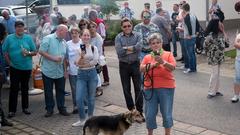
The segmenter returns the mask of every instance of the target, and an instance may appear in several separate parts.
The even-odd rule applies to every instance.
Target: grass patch
[[[223,54],[225,54],[225,56],[233,58],[237,57],[236,56],[236,49],[234,49],[232,50],[227,51]]]

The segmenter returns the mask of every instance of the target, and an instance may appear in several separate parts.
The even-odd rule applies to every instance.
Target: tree
[[[101,10],[103,14],[107,16],[107,19],[111,14],[115,15],[118,14],[119,8],[120,7],[116,4],[116,0],[91,0],[91,3],[94,4],[101,6]]]

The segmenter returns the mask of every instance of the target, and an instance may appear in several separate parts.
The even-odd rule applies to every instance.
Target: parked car
[[[26,28],[27,26],[29,30],[30,33],[34,33],[38,25],[38,18],[37,14],[33,12],[29,7],[28,10],[28,26],[27,25],[27,21],[26,6],[10,6],[6,7],[0,7],[0,22],[3,18],[1,14],[1,11],[5,9],[8,10],[11,16],[15,16],[17,20],[22,20],[25,24]]]
[[[50,11],[50,1],[48,0],[37,0],[33,1],[33,2],[29,4],[29,6],[36,14],[37,12],[38,17],[39,16],[43,15],[46,10]]]

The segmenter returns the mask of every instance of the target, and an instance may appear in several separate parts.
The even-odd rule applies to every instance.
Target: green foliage
[[[236,49],[232,49],[234,50],[227,51],[225,52],[225,56],[233,58],[237,57],[236,56]]]
[[[108,26],[107,33],[107,40],[111,40],[114,41],[116,36],[117,36],[117,34],[121,32],[120,21],[118,20],[110,20],[106,22]]]
[[[114,15],[118,14],[119,8],[115,1],[116,0],[91,0],[91,3],[94,4],[99,5],[101,6],[101,10],[104,15],[114,14]]]

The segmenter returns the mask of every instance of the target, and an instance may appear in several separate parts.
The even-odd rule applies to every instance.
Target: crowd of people
[[[22,112],[30,116],[28,91],[32,68],[32,57],[36,55],[40,55],[40,60],[42,76],[44,86],[45,108],[46,110],[45,117],[51,117],[54,113],[54,109],[55,105],[53,88],[55,87],[55,92],[57,108],[60,114],[64,116],[70,115],[65,104],[65,96],[69,94],[65,89],[66,78],[68,78],[70,83],[73,106],[72,114],[79,114],[79,120],[72,124],[72,126],[83,126],[86,120],[94,115],[95,101],[96,97],[103,94],[103,86],[109,85],[109,77],[107,65],[104,56],[104,41],[106,37],[106,28],[100,6],[95,6],[94,8],[84,7],[84,12],[78,22],[75,13],[66,19],[59,11],[58,7],[54,7],[51,15],[47,9],[39,22],[39,25],[36,31],[34,40],[30,35],[24,32],[24,23],[9,15],[8,10],[3,10],[1,14],[4,18],[0,25],[1,57],[0,64],[0,87],[6,81],[7,76],[10,76],[10,87],[8,112],[8,118],[16,117],[18,93],[21,90],[22,102]],[[176,61],[180,61],[185,64],[182,68],[184,74],[197,73],[197,68],[195,50],[196,39],[201,27],[196,16],[191,13],[189,4],[184,0],[179,3],[173,4],[173,10],[171,15],[163,6],[161,1],[156,1],[156,9],[154,12],[150,7],[150,3],[144,3],[144,9],[141,13],[141,22],[134,26],[132,21],[135,12],[129,8],[129,2],[124,2],[123,7],[119,13],[121,19],[120,26],[122,31],[115,37],[115,47],[119,62],[119,72],[124,96],[128,110],[132,111],[135,109],[140,112],[142,119],[146,120],[146,126],[148,130],[148,135],[153,135],[153,130],[157,128],[156,119],[159,106],[163,119],[163,125],[166,135],[170,135],[173,124],[173,118],[172,114],[175,88],[176,86],[173,72],[176,66]],[[207,98],[211,99],[217,96],[224,96],[219,91],[220,66],[224,60],[224,56],[225,40],[228,38],[223,26],[224,16],[221,7],[216,0],[212,0],[212,4],[209,10],[209,15],[211,19],[205,31],[206,40],[204,41],[206,53],[208,58],[208,63],[212,68],[209,84],[209,90]],[[239,52],[237,50],[236,67],[236,77],[234,87],[234,97],[230,100],[235,103],[239,101],[240,86],[239,71]],[[12,126],[12,123],[8,122],[3,113],[2,107],[0,101],[0,113],[2,117],[2,125]],[[238,35],[235,42],[235,47],[239,50],[240,46],[240,36]],[[181,57],[177,52],[177,41],[179,41],[181,49]],[[132,97],[131,86],[131,79],[133,81],[135,97]],[[171,42],[173,46],[173,50],[171,50]],[[102,81],[101,72],[104,76]],[[177,56],[181,58],[176,60]],[[145,103],[145,109],[142,108]]]

